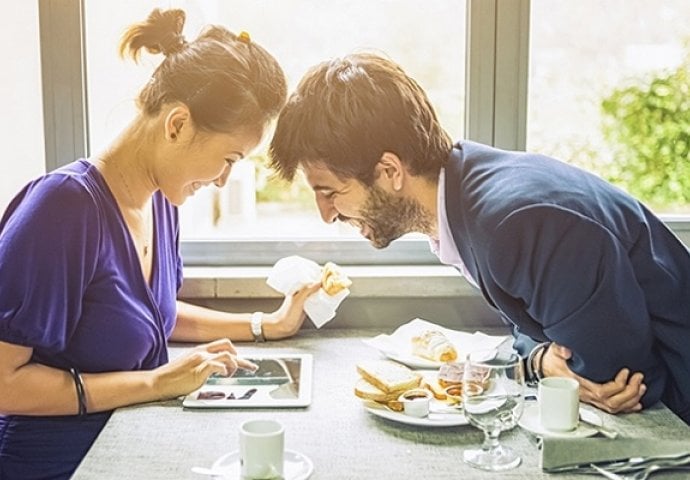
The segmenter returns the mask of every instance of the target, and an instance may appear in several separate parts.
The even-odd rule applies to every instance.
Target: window
[[[40,140],[43,135],[43,123],[41,97],[35,93],[41,91],[41,73],[37,2],[25,2],[4,12],[3,27],[0,31],[0,43],[13,46],[5,57],[0,78],[0,91],[3,95],[5,112],[0,119],[0,141],[3,146],[3,155],[0,179],[0,215],[20,188],[27,182],[45,172],[45,165],[43,145]]]
[[[611,159],[631,152],[614,119],[600,113],[601,104],[616,90],[641,85],[662,74],[676,71],[688,63],[684,31],[690,19],[684,0],[668,0],[653,8],[641,0],[583,0],[575,5],[564,0],[428,0],[335,0],[327,2],[312,0],[128,0],[107,4],[93,0],[71,0],[67,2],[39,2],[46,137],[46,164],[48,169],[105,145],[134,113],[133,98],[161,57],[145,57],[143,66],[119,61],[115,49],[124,26],[144,18],[155,7],[181,7],[188,13],[185,35],[193,39],[201,25],[217,21],[236,31],[245,29],[280,60],[293,87],[307,67],[329,57],[364,48],[376,48],[399,62],[425,87],[451,135],[510,149],[528,149],[572,161],[605,175]],[[272,184],[258,151],[255,159],[236,168],[230,185],[221,191],[209,190],[183,208],[183,253],[187,265],[269,265],[282,256],[298,252],[320,262],[331,260],[344,264],[437,264],[425,241],[414,237],[396,242],[379,252],[341,226],[322,225],[309,192],[299,185],[286,188]],[[690,204],[656,203],[657,211],[690,215]],[[660,184],[672,190],[688,192],[690,186],[668,176]],[[690,222],[670,220],[672,226],[687,242]],[[686,161],[656,169],[669,175],[690,162]],[[690,173],[673,177],[690,181]],[[674,141],[672,149],[681,148],[683,142]],[[687,96],[675,106],[687,105]]]
[[[564,0],[532,0],[527,148],[560,158],[596,172],[643,200],[659,213],[690,214],[690,106],[687,101],[690,84],[690,11],[686,0],[669,0],[653,5],[644,0],[582,0],[575,2]]]
[[[425,87],[446,129],[457,139],[463,133],[463,110],[465,54],[465,8],[459,1],[437,0],[423,4],[416,0],[336,0],[325,2],[310,0],[210,0],[165,2],[164,6],[158,1],[127,0],[115,4],[87,1],[84,10],[88,119],[91,151],[95,152],[107,145],[135,114],[134,98],[163,57],[143,55],[141,65],[121,61],[115,52],[124,27],[145,18],[154,7],[178,7],[186,10],[187,18],[184,33],[191,41],[205,24],[220,23],[237,32],[244,30],[276,57],[285,70],[291,91],[309,67],[327,59],[360,50],[374,50],[390,57],[399,63]],[[344,239],[351,249],[362,248],[365,255],[377,258],[353,228],[343,224],[327,225],[320,220],[311,191],[302,179],[292,185],[280,184],[266,166],[267,140],[251,158],[235,164],[227,187],[220,189],[211,187],[201,190],[180,208],[182,240],[204,246],[196,251],[202,257],[209,244],[226,242],[229,248],[254,248],[241,243],[256,240],[265,244],[278,241],[316,244]],[[250,258],[255,259],[262,252],[255,250]]]

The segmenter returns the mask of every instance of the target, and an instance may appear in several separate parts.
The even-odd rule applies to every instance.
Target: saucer
[[[284,453],[284,473],[283,480],[307,480],[311,475],[314,468],[311,459],[302,453],[292,450],[286,449]],[[239,451],[235,450],[218,458],[212,465],[212,470],[218,470],[223,472],[223,476],[212,476],[218,480],[241,480]]]
[[[525,404],[523,413],[518,423],[518,425],[536,435],[542,437],[565,438],[581,438],[593,436],[599,433],[595,429],[581,422],[578,425],[574,430],[565,432],[558,432],[546,430],[540,423],[539,412],[539,405],[535,402],[530,402]],[[598,425],[602,425],[602,419],[595,413],[586,409],[580,408],[580,414],[583,419],[593,424]]]

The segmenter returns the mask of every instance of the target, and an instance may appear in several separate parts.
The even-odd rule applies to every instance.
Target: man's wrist
[[[535,385],[544,376],[542,368],[543,364],[543,356],[551,342],[542,342],[534,347],[530,352],[525,363],[527,380],[528,384]]]

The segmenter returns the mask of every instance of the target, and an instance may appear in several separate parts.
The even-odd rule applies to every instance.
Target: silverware
[[[679,460],[673,461],[668,461],[660,463],[653,463],[629,475],[622,475],[593,464],[589,464],[594,470],[610,480],[647,480],[652,473],[662,470],[683,470],[688,469],[687,464],[690,460],[690,458],[687,458],[683,461]]]
[[[589,427],[595,429],[599,433],[607,438],[611,439],[615,439],[619,436],[619,432],[616,431],[599,424],[591,422],[583,418],[582,414],[580,412],[579,422]]]
[[[605,469],[600,467],[595,464],[590,464],[590,467],[603,476],[611,480],[627,480],[622,476],[610,471],[605,470]]]
[[[214,476],[221,477],[228,473],[227,470],[215,469],[195,466],[191,468],[192,472],[203,475]]]
[[[652,465],[667,466],[681,466],[690,464],[690,452],[682,452],[677,454],[665,455],[657,455],[646,457],[633,457],[617,460],[592,462],[545,469],[544,471],[550,473],[562,473],[566,472],[581,473],[600,473],[593,467],[605,468],[608,472],[619,473],[634,472],[645,468]]]

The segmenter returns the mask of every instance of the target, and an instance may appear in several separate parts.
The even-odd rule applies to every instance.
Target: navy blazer
[[[597,382],[609,382],[622,367],[642,372],[648,389],[642,402],[646,407],[660,400],[690,424],[690,252],[665,224],[634,198],[594,175],[546,156],[500,150],[476,143],[464,141],[455,145],[446,166],[446,208],[450,227],[460,255],[487,300],[518,332],[538,341],[551,340],[567,347],[574,353],[568,365],[575,373]]]

